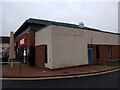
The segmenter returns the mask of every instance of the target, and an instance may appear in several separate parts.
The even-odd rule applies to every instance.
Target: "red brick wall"
[[[109,53],[108,49],[109,45],[99,45],[99,60],[101,60],[103,62],[109,60]],[[111,45],[112,47],[112,58],[110,59],[115,60],[120,59],[120,44],[119,46],[117,45]],[[93,48],[94,53],[93,51],[94,60],[94,64],[98,63],[97,62],[96,56],[97,58],[96,53],[97,53],[96,50],[96,45],[90,45],[89,43],[88,48]]]
[[[119,58],[118,53],[118,49],[119,51],[118,46],[119,45],[112,45],[112,59],[118,59]]]
[[[44,68],[45,66],[45,45],[38,45],[40,46],[36,46],[35,49],[35,54],[36,52],[35,57],[35,65],[40,68]]]
[[[35,33],[33,31],[29,31],[29,33],[27,35],[27,46],[34,46],[35,44]]]
[[[96,45],[93,45],[93,52],[94,64],[98,63],[97,62],[96,57],[97,59],[96,54]]]
[[[118,56],[120,60],[120,44],[118,47]]]
[[[108,47],[107,49],[108,45],[100,45],[99,48],[99,52],[100,60],[108,60],[109,58]]]
[[[16,42],[20,40],[26,36],[26,33],[24,34],[20,37],[19,38],[15,38],[15,42]]]
[[[27,46],[34,46],[35,44],[35,33],[33,31],[29,31],[29,33],[26,33],[24,34],[20,37],[15,39],[15,42],[18,41],[26,36],[27,40]]]

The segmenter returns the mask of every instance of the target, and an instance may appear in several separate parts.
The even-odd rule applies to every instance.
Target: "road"
[[[120,82],[120,78],[117,76],[120,76],[120,71],[116,71],[118,72],[114,72],[106,74],[94,76],[84,77],[75,78],[67,79],[63,79],[47,80],[31,81],[5,81],[1,82],[3,83],[3,86],[2,84],[3,88],[118,88],[118,87],[120,83],[119,80]]]

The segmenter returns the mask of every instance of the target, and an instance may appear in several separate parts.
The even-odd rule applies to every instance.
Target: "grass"
[[[98,65],[105,66],[118,67],[120,66],[120,61],[112,61],[110,62],[109,62],[105,64],[96,64]]]

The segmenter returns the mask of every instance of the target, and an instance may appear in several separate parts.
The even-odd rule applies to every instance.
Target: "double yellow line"
[[[29,78],[0,78],[0,80],[45,80],[54,79],[58,79],[71,78],[76,78],[80,77],[93,76],[98,75],[105,74],[117,71],[119,71],[120,69],[114,69],[116,70],[112,70],[103,72],[93,73],[89,74],[77,75],[73,75],[69,76],[71,75],[65,76],[61,76],[49,77],[50,76],[46,77],[42,77],[32,78],[27,77]]]

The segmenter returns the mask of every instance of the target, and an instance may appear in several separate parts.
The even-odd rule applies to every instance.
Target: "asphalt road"
[[[4,84],[2,84],[3,88],[118,88],[119,85],[120,87],[120,71],[118,71],[116,72],[108,73],[108,74],[93,76],[85,77],[75,78],[67,79],[63,79],[47,80],[31,81],[5,81],[1,82]]]

